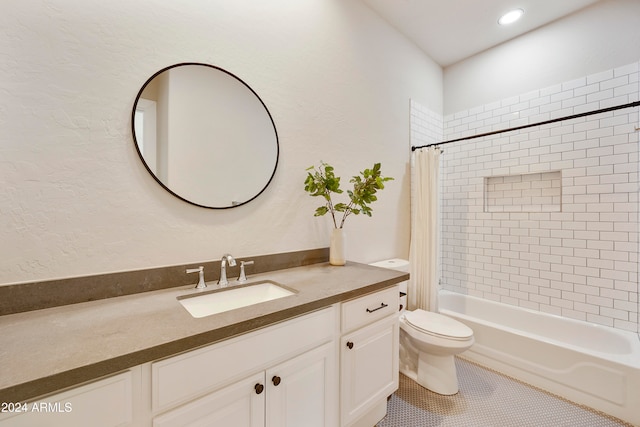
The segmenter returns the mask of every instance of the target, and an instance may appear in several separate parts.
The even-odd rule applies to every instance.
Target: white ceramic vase
[[[331,265],[340,266],[345,265],[346,261],[345,252],[346,254],[346,247],[345,234],[343,228],[333,228],[330,243],[330,248],[329,261]]]

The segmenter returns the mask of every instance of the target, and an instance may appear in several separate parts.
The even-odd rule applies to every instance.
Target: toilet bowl
[[[406,311],[400,315],[400,371],[405,375],[413,379],[422,386],[439,394],[450,395],[458,393],[458,382],[454,356],[470,348],[474,342],[473,331],[467,326],[456,320],[440,314],[417,309],[413,311]]]
[[[473,332],[469,327],[454,319],[438,313],[418,309],[411,311],[406,310],[406,291],[407,282],[402,282],[400,286],[401,293],[405,294],[401,298],[401,307],[399,315],[400,333],[400,372],[431,391],[444,395],[450,395],[458,393],[458,382],[454,356],[470,348],[474,342]],[[370,264],[375,266],[400,270],[405,272],[409,272],[409,262],[401,259],[393,259]]]

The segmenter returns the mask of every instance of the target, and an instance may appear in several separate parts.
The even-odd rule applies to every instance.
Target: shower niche
[[[484,212],[561,212],[562,200],[562,171],[549,171],[547,172],[485,177],[483,186],[484,194]]]

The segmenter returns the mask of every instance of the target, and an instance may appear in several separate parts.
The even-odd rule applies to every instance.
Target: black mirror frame
[[[174,196],[183,201],[196,206],[209,209],[226,209],[238,207],[247,204],[261,195],[272,182],[276,172],[279,161],[279,154],[280,150],[278,133],[272,116],[266,105],[257,93],[244,81],[232,73],[222,68],[210,64],[194,62],[185,62],[171,65],[164,68],[156,72],[146,81],[138,92],[134,102],[131,117],[131,128],[134,145],[137,153],[143,164],[149,173],[161,187]],[[147,163],[141,151],[136,137],[135,126],[135,121],[136,107],[142,94],[151,81],[160,74],[168,70],[181,66],[186,66],[189,65],[195,65],[204,66],[218,70],[230,76],[238,81],[254,94],[264,108],[272,124],[275,136],[276,148],[276,158],[272,173],[265,185],[258,193],[246,201],[228,206],[209,206],[196,203],[185,198],[176,193],[161,181],[152,170]]]

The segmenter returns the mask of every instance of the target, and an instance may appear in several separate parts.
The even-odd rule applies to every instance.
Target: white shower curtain
[[[418,308],[429,311],[437,311],[439,226],[438,222],[439,202],[438,192],[439,182],[440,148],[428,147],[415,150],[412,154],[411,163],[411,233],[410,256],[410,279],[408,287],[408,309],[413,310]]]

